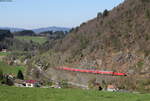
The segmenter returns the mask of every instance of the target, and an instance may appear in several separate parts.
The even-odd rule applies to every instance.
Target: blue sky
[[[74,27],[80,25],[81,23],[96,17],[96,16],[98,12],[102,12],[105,9],[111,9],[119,4],[125,0],[13,0],[13,2],[0,2],[0,27],[10,27],[29,28],[35,28],[52,26],[69,27]]]

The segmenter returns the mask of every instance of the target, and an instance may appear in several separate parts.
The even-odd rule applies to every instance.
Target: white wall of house
[[[117,91],[114,87],[114,89],[110,88],[107,88],[107,92],[108,91],[112,92]]]
[[[26,83],[26,87],[34,87],[34,84],[30,83]]]

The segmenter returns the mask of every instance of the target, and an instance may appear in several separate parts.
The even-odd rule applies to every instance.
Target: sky
[[[110,10],[116,6],[124,1],[125,0],[11,0],[14,2],[1,2],[3,0],[0,0],[0,23],[0,27],[11,27],[26,28],[30,29],[34,28],[47,27],[52,26],[69,27],[73,27],[78,26],[82,23],[87,21],[95,17],[96,17],[98,12],[102,12],[106,9],[108,9]]]

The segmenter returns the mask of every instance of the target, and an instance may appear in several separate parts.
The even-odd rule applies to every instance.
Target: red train
[[[65,67],[59,67],[58,69],[69,71],[79,72],[86,73],[100,74],[107,75],[120,76],[127,76],[127,74],[125,73],[119,73],[111,71],[107,71],[95,70],[82,69],[78,69]]]

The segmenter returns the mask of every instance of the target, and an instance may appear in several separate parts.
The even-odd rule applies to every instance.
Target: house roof
[[[38,81],[34,80],[25,80],[26,83],[36,83]]]
[[[115,89],[117,87],[114,85],[108,85],[107,88],[111,89]]]

